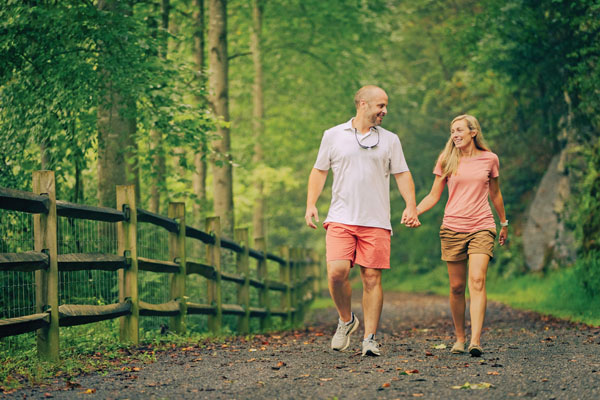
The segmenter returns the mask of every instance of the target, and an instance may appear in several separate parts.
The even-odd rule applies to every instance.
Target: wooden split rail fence
[[[35,271],[36,314],[0,320],[0,338],[37,330],[37,349],[41,358],[57,360],[59,352],[59,327],[86,324],[108,319],[120,318],[120,338],[122,342],[139,343],[139,316],[169,316],[171,329],[179,333],[186,331],[185,316],[191,314],[208,314],[208,327],[212,333],[219,333],[222,325],[222,315],[238,315],[238,332],[249,333],[250,318],[259,317],[261,329],[270,329],[272,316],[280,316],[289,327],[302,325],[306,307],[318,290],[319,262],[314,252],[309,252],[303,249],[283,247],[280,255],[267,253],[264,238],[255,238],[254,249],[249,247],[248,229],[235,229],[235,242],[221,236],[219,217],[206,218],[206,232],[186,225],[184,203],[169,203],[168,218],[136,207],[134,186],[117,186],[117,209],[76,204],[56,200],[54,171],[36,171],[33,175],[33,193],[0,187],[0,209],[32,213],[34,220],[34,251],[18,253],[0,253],[0,271]],[[57,254],[57,220],[58,216],[117,223],[118,254]],[[59,304],[58,271],[77,271],[82,270],[118,271],[119,303],[107,305],[93,305]],[[137,257],[137,225],[140,221],[165,228],[169,233],[169,261]],[[170,301],[162,304],[149,304],[138,297],[138,271],[150,271],[170,274]],[[186,277],[191,274],[197,274],[207,279],[207,304],[202,304],[186,301],[194,295],[186,292]],[[206,247],[207,265],[186,258],[186,237],[195,239]],[[221,295],[222,281],[236,282],[238,304],[223,304]],[[236,274],[221,271],[221,249],[228,249],[236,254]],[[279,264],[279,281],[268,279],[267,259]],[[280,291],[279,308],[271,308],[269,291]],[[250,286],[258,290],[258,306],[250,305]],[[249,258],[256,259],[256,278],[250,277]]]

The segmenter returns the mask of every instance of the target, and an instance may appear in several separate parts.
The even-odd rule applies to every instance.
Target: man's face
[[[381,125],[383,118],[387,113],[388,98],[384,91],[377,91],[373,96],[366,100],[364,105],[365,109],[364,113],[366,120],[373,124],[373,126],[377,126]]]

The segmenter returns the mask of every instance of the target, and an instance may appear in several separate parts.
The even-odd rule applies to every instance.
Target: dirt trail
[[[370,399],[422,398],[427,399],[482,398],[499,399],[521,397],[548,399],[600,399],[600,329],[587,327],[512,309],[497,303],[489,303],[482,343],[485,353],[481,358],[450,354],[452,327],[446,298],[430,295],[386,293],[379,337],[382,347],[382,357],[360,357],[361,330],[353,335],[350,348],[343,354],[329,350],[329,343],[337,318],[334,309],[312,312],[307,330],[258,336],[249,341],[238,338],[222,343],[205,342],[186,349],[177,348],[161,354],[153,364],[131,364],[129,371],[113,371],[104,376],[94,375],[77,377],[76,385],[65,386],[64,382],[57,382],[51,386],[27,389],[11,394],[9,398],[52,398],[139,399]],[[360,301],[358,297],[353,307],[360,319]],[[470,388],[456,389],[452,387],[470,385]]]

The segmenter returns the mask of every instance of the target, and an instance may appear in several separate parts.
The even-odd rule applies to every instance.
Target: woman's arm
[[[436,175],[431,189],[429,194],[423,198],[417,207],[418,216],[425,212],[432,208],[439,200],[443,191],[445,184],[445,180],[440,176]]]
[[[506,218],[504,204],[503,199],[499,185],[499,181],[498,177],[490,179],[490,198],[499,218],[500,222],[502,223],[506,222]],[[508,234],[508,227],[504,225],[501,229],[499,236],[499,241],[500,245],[504,245],[506,241]]]

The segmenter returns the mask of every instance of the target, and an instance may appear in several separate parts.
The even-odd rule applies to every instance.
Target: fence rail
[[[34,193],[4,188],[0,188],[0,209],[10,210],[34,214],[34,251],[15,253],[0,253],[0,272],[9,271],[35,272],[36,298],[36,310],[34,314],[0,320],[0,337],[12,336],[37,330],[38,353],[42,358],[57,359],[59,347],[59,327],[86,324],[120,317],[120,339],[125,342],[137,343],[139,339],[139,316],[171,317],[170,328],[179,333],[186,331],[185,315],[199,314],[208,315],[208,328],[216,334],[221,330],[223,315],[238,315],[238,330],[242,333],[249,332],[249,318],[259,318],[262,330],[271,327],[271,317],[279,316],[291,327],[303,322],[305,308],[315,294],[319,268],[317,256],[301,249],[283,247],[280,255],[268,253],[264,238],[255,238],[255,248],[249,248],[248,229],[235,229],[235,241],[221,236],[219,218],[213,217],[206,219],[206,232],[186,225],[184,203],[170,203],[168,217],[135,207],[134,186],[117,186],[117,209],[82,205],[56,200],[54,175],[52,171],[35,171],[33,181]],[[57,254],[57,216],[115,223],[117,227],[118,254],[90,253]],[[59,304],[58,271],[88,271],[93,270],[118,271],[119,302],[113,304],[101,305]],[[167,230],[169,237],[169,260],[160,260],[137,256],[138,223],[151,224]],[[139,271],[170,274],[170,300],[159,305],[143,301],[138,295]],[[186,278],[195,273],[207,281],[207,304],[188,301],[194,295],[186,290]],[[195,239],[199,245],[205,246],[208,263],[186,258],[186,238]],[[238,304],[225,304],[221,293],[223,281],[236,283]],[[221,249],[232,251],[236,259],[236,273],[221,271]],[[280,280],[269,279],[267,260],[278,263]],[[269,291],[280,292],[280,307],[271,307]],[[250,304],[250,287],[258,289],[258,306]],[[257,277],[250,277],[249,258],[255,259]]]

